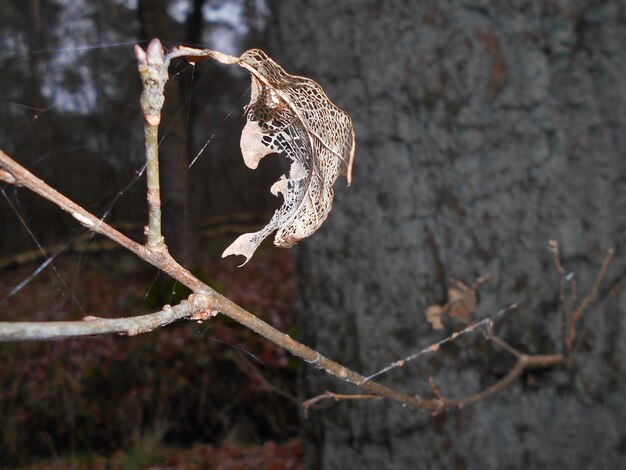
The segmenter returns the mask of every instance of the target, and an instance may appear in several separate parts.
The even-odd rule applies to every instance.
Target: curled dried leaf
[[[456,286],[448,289],[448,294],[449,316],[462,320],[468,320],[474,312],[476,307],[477,301],[476,291],[459,281],[455,281]]]
[[[350,185],[354,153],[354,134],[350,116],[331,102],[317,83],[307,78],[289,75],[262,51],[257,49],[246,51],[236,62],[251,73],[251,101],[245,108],[247,122],[241,135],[241,148],[245,164],[253,170],[267,154],[280,154],[291,160],[289,172],[281,177],[269,190],[274,195],[282,194],[283,204],[274,214],[268,225],[258,232],[241,235],[224,251],[222,256],[243,255],[248,262],[264,238],[276,231],[274,242],[275,246],[288,248],[315,232],[327,217],[332,207],[334,193],[332,185],[340,175],[345,175]]]
[[[442,322],[442,316],[445,312],[445,308],[443,306],[435,304],[430,306],[426,309],[425,314],[426,319],[431,326],[435,330],[442,330],[444,326]]]

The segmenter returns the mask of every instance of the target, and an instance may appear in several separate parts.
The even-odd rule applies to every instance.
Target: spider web
[[[139,102],[139,83],[133,51],[137,25],[105,25],[98,31],[89,15],[99,16],[98,7],[88,2],[60,2],[56,10],[42,11],[42,16],[57,17],[58,26],[38,32],[38,40],[28,44],[20,32],[25,25],[0,25],[5,45],[0,53],[0,58],[5,65],[0,77],[6,91],[0,104],[0,147],[33,172],[74,199],[107,223],[128,225],[127,221],[134,221],[135,238],[141,238],[141,224],[145,222],[143,132]],[[103,241],[57,212],[56,208],[18,188],[0,184],[0,308],[7,312],[17,295],[28,296],[36,287],[45,286],[59,299],[66,299],[74,313],[59,310],[59,319],[88,313],[87,301],[75,289],[92,263],[84,263]],[[206,171],[206,160],[225,147],[224,140],[219,138],[236,108],[240,108],[243,99],[221,102],[219,109],[226,109],[207,124],[203,109],[192,113],[192,104],[199,90],[207,85],[206,74],[197,74],[195,68],[181,60],[171,67],[167,93],[183,90],[179,106],[161,128],[161,143],[175,137],[177,122],[183,122],[185,140],[194,125],[196,140],[203,139],[200,149],[192,142],[185,143],[193,157],[188,159],[187,171]],[[31,262],[2,277],[2,267],[22,265],[25,258]],[[163,220],[165,228],[172,223],[171,215]],[[207,152],[213,142],[217,144],[217,150]],[[190,202],[184,200],[184,212],[190,207]]]

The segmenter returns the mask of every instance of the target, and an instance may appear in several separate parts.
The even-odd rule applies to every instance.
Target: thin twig
[[[345,400],[355,400],[376,399],[380,399],[381,397],[377,395],[373,395],[369,394],[366,395],[362,394],[338,394],[330,391],[326,391],[325,393],[309,399],[302,403],[303,410],[305,417],[307,417],[309,408],[313,405],[323,400],[332,399],[336,401]]]
[[[596,300],[599,288],[604,278],[614,255],[614,249],[609,249],[598,272],[593,286],[590,292],[585,297],[581,303],[576,307],[569,320],[567,337],[566,341],[566,345],[568,353],[571,353],[576,335],[576,325],[583,313],[590,304]]]
[[[149,223],[146,231],[148,247],[164,249],[164,239],[161,232],[161,202],[159,177],[158,138],[158,129],[161,119],[161,112],[164,101],[163,91],[168,78],[168,64],[164,60],[164,53],[161,43],[157,38],[150,42],[145,52],[139,45],[135,46],[135,53],[138,63],[138,69],[143,85],[143,91],[140,99],[144,120],[145,143],[147,166],[147,194],[149,218]]]
[[[559,296],[562,315],[562,334],[564,339],[566,338],[568,321],[571,316],[571,311],[568,307],[565,290],[565,272],[561,263],[559,246],[557,240],[550,240],[548,244],[550,250],[553,255],[553,262],[558,276],[559,288]]]
[[[483,400],[503,390],[525,371],[529,369],[547,368],[559,365],[564,365],[566,362],[565,356],[561,354],[556,354],[552,355],[523,355],[518,358],[516,364],[507,374],[504,378],[482,391],[478,393],[459,399],[443,399],[442,408],[460,408]]]
[[[498,337],[494,335],[493,335],[488,339],[498,345],[507,351],[514,356],[519,358],[523,355],[520,351],[515,348],[505,341]]]

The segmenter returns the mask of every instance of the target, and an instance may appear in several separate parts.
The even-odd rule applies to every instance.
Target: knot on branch
[[[189,305],[191,313],[189,317],[191,320],[195,320],[200,323],[217,315],[219,311],[211,306],[209,296],[202,294],[191,294],[188,298]]]

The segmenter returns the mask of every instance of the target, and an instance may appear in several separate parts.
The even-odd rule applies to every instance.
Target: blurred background
[[[43,459],[42,467],[92,467],[106,462],[120,468],[142,468],[159,463],[191,462],[204,469],[213,461],[253,467],[276,460],[293,469],[301,460],[295,380],[297,363],[279,349],[222,318],[208,325],[174,325],[159,333],[135,338],[110,337],[37,344],[1,344],[0,351],[0,464],[26,466]],[[185,43],[237,54],[250,47],[265,47],[264,33],[268,12],[264,1],[33,1],[4,2],[0,16],[1,68],[0,147],[27,168],[94,213],[140,241],[146,220],[143,121],[139,106],[140,83],[133,47],[159,36],[167,49]],[[237,260],[220,261],[221,252],[240,234],[264,225],[278,204],[268,189],[283,171],[278,159],[267,159],[255,173],[244,167],[238,141],[243,124],[242,109],[249,99],[250,78],[242,69],[205,63],[192,67],[181,60],[172,64],[161,135],[164,228],[170,249],[186,265],[206,281],[284,331],[295,332],[293,263],[287,250],[263,249],[252,269],[236,270]],[[189,293],[100,237],[93,237],[49,204],[23,190],[2,186],[0,209],[0,306],[2,320],[75,320],[89,314],[113,317],[149,312],[187,297]],[[178,457],[176,448],[187,449]]]
[[[184,265],[234,301],[331,358],[368,375],[518,301],[521,306],[497,319],[494,333],[526,354],[562,353],[566,318],[591,289],[608,248],[616,254],[579,326],[571,366],[523,373],[506,391],[471,407],[433,416],[384,401],[324,401],[302,417],[301,402],[326,391],[355,392],[221,317],[201,325],[180,324],[143,336],[0,345],[0,462],[6,466],[144,468],[157,465],[197,468],[619,468],[626,463],[626,325],[624,284],[626,263],[626,6],[619,0],[334,1],[192,0],[4,1],[0,18],[0,147],[36,175],[139,241],[146,219],[142,119],[138,105],[140,90],[133,47],[158,36],[168,49],[182,43],[238,54],[251,47],[263,48],[289,72],[317,80],[335,103],[352,114],[358,140],[352,186],[338,181],[333,212],[319,231],[292,250],[275,250],[268,240],[245,268],[218,257],[237,235],[262,227],[280,203],[268,189],[285,170],[281,157],[265,159],[254,173],[244,166],[239,148],[243,106],[249,101],[249,77],[240,69],[204,62],[193,67],[180,60],[171,65],[162,127],[161,160],[165,231],[169,248]],[[0,316],[2,320],[55,320],[143,313],[187,297],[185,291],[24,190],[0,184]],[[447,397],[463,397],[492,385],[509,371],[515,359],[480,334],[470,334],[419,360],[380,377],[381,382],[407,392],[430,396],[429,376]],[[485,274],[491,277],[477,292],[476,305],[460,317],[444,315],[442,329],[434,329],[423,314],[430,306],[446,304],[454,279],[470,286]],[[548,247],[550,239],[560,243],[564,273],[559,275]]]

